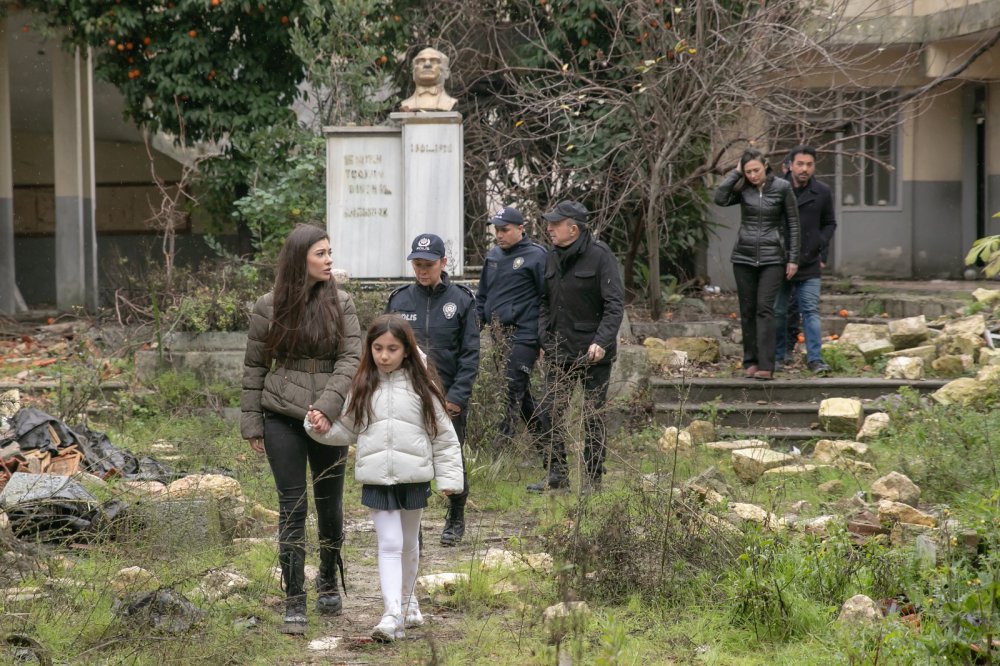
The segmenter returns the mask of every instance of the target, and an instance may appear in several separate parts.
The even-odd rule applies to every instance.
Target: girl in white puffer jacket
[[[445,408],[445,400],[433,371],[428,368],[408,323],[398,315],[382,315],[368,329],[362,359],[339,421],[322,436],[311,427],[319,415],[310,411],[305,420],[307,433],[321,444],[346,445],[357,439],[355,476],[362,484],[362,503],[370,509],[379,544],[379,573],[384,603],[384,615],[371,634],[374,639],[387,642],[404,636],[404,628],[424,623],[413,591],[419,562],[419,530],[422,511],[427,505],[431,479],[436,481],[438,490],[447,495],[463,491],[463,479],[460,444]]]

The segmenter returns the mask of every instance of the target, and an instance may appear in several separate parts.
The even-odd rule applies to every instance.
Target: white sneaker
[[[398,616],[390,615],[384,615],[381,619],[380,623],[372,630],[371,636],[375,641],[387,643],[397,639],[401,639],[405,637],[404,626],[402,621]]]
[[[407,603],[405,608],[404,627],[408,628],[413,627],[418,627],[424,625],[424,619],[421,613],[417,599],[415,597],[411,597]]]

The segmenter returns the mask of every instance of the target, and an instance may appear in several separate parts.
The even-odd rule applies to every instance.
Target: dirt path
[[[458,638],[463,617],[460,613],[438,605],[429,604],[425,598],[421,598],[421,609],[426,622],[423,627],[407,630],[407,638],[389,645],[374,643],[370,637],[371,630],[382,617],[382,604],[377,567],[377,538],[372,524],[362,508],[345,515],[345,529],[349,546],[348,557],[345,563],[348,593],[344,598],[344,610],[340,616],[326,618],[310,612],[310,627],[305,637],[281,637],[301,645],[301,656],[286,663],[291,664],[404,664],[402,652],[411,652],[412,642],[428,640],[444,644]],[[471,512],[465,540],[458,547],[442,547],[438,539],[444,524],[444,510],[432,502],[432,506],[425,510],[422,526],[424,543],[419,574],[468,571],[471,560],[482,555],[488,547],[498,547],[510,536],[522,536],[524,525],[516,526],[501,520],[498,514],[487,512]],[[310,649],[310,642],[329,639],[329,648],[320,650]],[[314,599],[310,592],[310,605]]]

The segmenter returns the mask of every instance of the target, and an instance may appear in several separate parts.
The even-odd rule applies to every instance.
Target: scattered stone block
[[[869,597],[859,594],[845,601],[840,611],[837,621],[842,624],[854,627],[866,627],[879,624],[882,620],[883,616],[877,604]]]
[[[922,359],[926,365],[930,363],[937,357],[937,347],[934,345],[925,345],[917,347],[885,353],[883,356],[890,359],[903,357],[918,358]]]
[[[714,491],[726,497],[731,497],[733,494],[733,490],[728,484],[725,477],[715,466],[711,466],[695,477],[687,481],[685,485],[690,486],[700,486]]]
[[[208,573],[194,590],[208,601],[216,601],[246,589],[250,586],[250,580],[236,572],[224,570],[216,570]]]
[[[1000,290],[992,289],[978,288],[971,293],[971,295],[975,301],[990,306],[1000,304]]]
[[[853,435],[860,429],[865,415],[860,400],[849,398],[828,398],[821,402],[819,410],[819,417],[821,428],[829,432],[842,433]]]
[[[937,531],[935,528],[925,525],[911,523],[897,522],[892,525],[890,533],[890,543],[897,547],[914,544],[916,540],[919,536],[925,536],[932,537]]]
[[[941,333],[946,336],[953,335],[969,335],[981,338],[986,328],[986,321],[985,317],[981,312],[976,314],[946,323]]]
[[[884,431],[890,426],[890,419],[889,414],[882,412],[876,412],[866,416],[864,423],[856,438],[859,442],[868,442],[874,440]]]
[[[894,345],[888,340],[883,339],[858,343],[856,347],[862,355],[867,363],[873,363],[886,354],[895,350]]]
[[[729,509],[732,516],[741,521],[752,522],[760,525],[768,529],[772,529],[779,530],[787,527],[786,521],[772,513],[756,505],[747,503],[737,503],[729,504]]]
[[[251,515],[253,519],[267,525],[278,525],[279,514],[278,512],[267,508],[259,504],[254,504],[251,510]]]
[[[885,522],[899,522],[932,527],[936,526],[937,522],[936,518],[909,505],[889,500],[881,500],[878,504],[878,516],[880,521]]]
[[[662,347],[666,350],[685,351],[689,360],[694,363],[717,363],[720,358],[720,349],[718,339],[713,337],[673,337],[662,340]]]
[[[685,429],[690,437],[692,445],[696,446],[701,445],[714,440],[716,431],[715,427],[711,422],[704,420],[693,420]]]
[[[988,365],[980,369],[976,376],[976,380],[988,386],[993,386],[995,391],[1000,385],[1000,365]]]
[[[869,463],[848,458],[840,458],[833,464],[836,468],[849,471],[854,474],[872,475],[877,473],[876,467]]]
[[[824,439],[818,441],[815,446],[813,453],[813,459],[822,463],[832,463],[844,458],[868,458],[870,455],[869,447],[865,444],[860,442],[845,440],[828,440]]]
[[[983,347],[979,349],[978,360],[978,364],[982,366],[995,366],[1000,365],[1000,349],[995,349],[987,347]]]
[[[939,375],[949,377],[956,377],[962,375],[967,368],[966,359],[971,366],[971,357],[966,355],[946,355],[937,357],[931,364],[932,369]]]
[[[546,608],[543,614],[543,625],[549,634],[550,642],[559,643],[565,635],[575,630],[584,628],[591,613],[589,606],[583,601],[570,601],[557,604]]]
[[[417,586],[422,589],[425,594],[430,595],[442,590],[454,588],[457,584],[468,581],[468,574],[464,573],[440,573],[421,576],[416,581]]]
[[[890,339],[889,326],[880,324],[865,324],[852,322],[846,324],[843,331],[840,336],[839,341],[844,344],[855,345],[865,342],[871,342],[877,340]]]
[[[919,357],[902,356],[890,358],[886,366],[884,374],[886,379],[920,380],[924,378],[924,360]]]
[[[125,595],[152,591],[161,587],[161,583],[153,573],[139,566],[132,566],[120,570],[109,580],[109,586],[115,595],[120,597]]]
[[[242,492],[239,482],[235,479],[224,475],[212,474],[192,474],[177,480],[168,485],[166,491],[172,498],[182,498],[202,496],[210,496],[216,499],[222,499],[241,496]]]
[[[976,356],[979,349],[987,344],[981,334],[959,333],[954,334],[943,334],[935,340],[935,344],[938,356],[947,355],[965,355]]]
[[[760,448],[765,449],[769,448],[769,444],[765,440],[750,439],[746,440],[733,440],[709,442],[705,444],[705,447],[711,450],[722,451],[730,451],[744,449]]]
[[[966,378],[962,377],[949,382],[930,395],[939,404],[947,405],[974,406],[984,401],[996,389],[974,378]]]
[[[826,536],[831,526],[837,523],[839,518],[833,515],[823,515],[804,522],[801,526],[805,533],[820,536]]]
[[[691,437],[688,432],[679,430],[677,427],[671,426],[664,428],[663,434],[659,440],[660,449],[666,452],[673,452],[675,449],[682,452],[692,450],[692,444]]]
[[[828,466],[821,465],[797,462],[790,465],[785,465],[769,469],[763,475],[774,476],[790,476],[810,473]]]
[[[9,518],[6,512],[0,509],[0,530],[5,530],[9,529],[10,524],[9,522]]]
[[[930,337],[925,316],[921,315],[890,321],[888,325],[890,341],[896,350],[907,349],[919,346]]]
[[[326,652],[336,650],[339,646],[343,639],[341,636],[331,636],[310,641],[307,648],[310,652]],[[337,284],[341,284],[339,279]]]
[[[10,420],[21,409],[20,390],[15,388],[0,392],[0,419]]]
[[[870,489],[873,498],[877,500],[890,500],[916,507],[919,501],[921,489],[906,476],[895,471],[893,471],[873,482]]]
[[[647,385],[653,367],[650,362],[648,350],[641,345],[619,344],[615,362],[612,366],[611,376],[609,381],[608,400],[630,400],[642,389]]]
[[[158,481],[145,481],[127,480],[122,482],[122,488],[129,494],[137,496],[153,496],[162,494],[166,489],[166,484]]]
[[[843,481],[839,479],[832,479],[821,484],[816,488],[821,492],[827,494],[837,494],[843,491],[844,485]]]
[[[764,448],[750,448],[732,451],[732,463],[737,476],[746,483],[754,483],[766,470],[794,463],[796,459],[790,455]]]
[[[212,498],[168,499],[167,495],[161,495],[148,502],[140,502],[133,505],[132,510],[143,529],[144,538],[162,554],[207,550],[220,547],[231,542],[231,535],[224,531],[218,502]]]

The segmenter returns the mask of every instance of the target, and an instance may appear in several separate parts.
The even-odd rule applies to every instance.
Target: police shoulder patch
[[[520,268],[524,263],[524,258],[522,257],[518,257],[514,259],[513,264],[513,269],[515,270]]]

